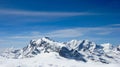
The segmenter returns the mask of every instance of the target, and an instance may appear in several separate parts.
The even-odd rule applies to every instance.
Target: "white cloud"
[[[48,33],[48,36],[53,37],[58,37],[62,38],[67,37],[78,37],[83,35],[82,32],[78,31],[80,30],[74,29],[67,29],[63,30],[59,30]]]
[[[16,10],[10,10],[0,9],[0,14],[12,15],[16,15],[29,16],[60,16],[64,17],[65,16],[76,16],[89,15],[98,15],[100,14],[86,12],[46,12],[34,11],[30,11]]]

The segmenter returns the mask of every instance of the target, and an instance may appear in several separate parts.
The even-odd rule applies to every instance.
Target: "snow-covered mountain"
[[[32,57],[41,53],[45,53],[48,52],[46,53],[53,52],[59,52],[61,47],[65,46],[64,45],[64,44],[56,42],[47,37],[42,38],[37,40],[31,40],[29,45],[26,47],[25,47],[19,51],[20,55],[19,53],[19,58],[28,57]]]
[[[8,58],[20,59],[23,58],[29,58],[39,56],[45,54],[49,54],[53,53],[54,54],[58,54],[53,56],[54,57],[60,58],[60,57],[68,59],[75,60],[79,62],[90,63],[88,62],[103,63],[107,64],[114,63],[120,63],[120,45],[118,46],[114,46],[108,43],[103,44],[99,45],[95,43],[88,40],[72,40],[68,42],[65,43],[57,42],[53,40],[48,37],[46,37],[39,39],[35,40],[31,40],[29,45],[25,47],[22,49],[16,49],[18,50],[11,49],[7,50],[2,53],[0,53],[0,56]]]

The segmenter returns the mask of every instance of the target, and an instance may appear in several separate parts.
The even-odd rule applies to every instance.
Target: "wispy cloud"
[[[120,24],[110,24],[112,25],[108,25],[105,27],[120,27]]]
[[[58,37],[62,38],[71,37],[78,37],[83,35],[82,32],[79,31],[79,29],[66,29],[64,30],[59,30],[48,33],[47,35],[51,37]]]
[[[87,16],[91,15],[89,16],[94,15],[101,15],[97,13],[83,12],[55,12],[45,11],[47,12],[43,11],[28,11],[30,10],[26,11],[28,10],[23,10],[9,9],[0,9],[0,19],[1,17],[0,22],[6,22],[4,23],[0,23],[0,24],[7,25],[12,25],[10,26],[16,25],[28,23],[32,23],[35,22],[33,23],[37,22],[41,23],[45,22],[49,23],[47,22],[59,21],[63,19],[68,17],[81,16]]]
[[[27,34],[26,32],[26,35],[24,34],[16,36],[9,37],[12,38],[28,38],[26,39],[38,38],[46,36],[53,37],[62,38],[66,38],[79,37],[84,36],[97,35],[97,36],[108,35],[113,34],[111,33],[120,33],[120,32],[119,32],[120,28],[108,28],[94,27],[89,27],[85,28],[76,28],[68,29],[56,30],[49,32],[45,33],[41,33],[38,31],[33,31]]]
[[[82,12],[48,12],[34,11],[30,11],[16,10],[10,10],[0,9],[0,14],[12,15],[16,15],[27,16],[76,16],[89,15],[100,15],[96,13]]]
[[[72,37],[77,37],[84,36],[97,35],[97,36],[102,35],[108,35],[114,32],[118,32],[116,31],[120,30],[120,28],[108,28],[94,27],[96,28],[92,27],[87,27],[89,28],[79,28],[67,29],[54,31],[48,34],[50,37],[58,37],[62,38],[63,37],[64,38],[69,37],[67,38]]]

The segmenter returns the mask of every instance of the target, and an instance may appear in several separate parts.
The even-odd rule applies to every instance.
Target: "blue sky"
[[[72,39],[77,39],[79,40],[88,39],[88,40],[96,42],[97,44],[106,43],[108,42],[112,44],[116,45],[120,44],[120,1],[118,0],[0,0],[0,47],[12,47],[10,46],[19,47],[23,47],[29,44],[29,40],[39,38],[46,36],[50,37],[58,41],[68,41]]]

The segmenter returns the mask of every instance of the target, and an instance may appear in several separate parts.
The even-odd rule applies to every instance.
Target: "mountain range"
[[[89,62],[95,62],[107,64],[114,63],[120,63],[120,45],[116,46],[112,45],[109,43],[101,44],[99,45],[94,42],[92,42],[88,40],[72,40],[68,42],[58,42],[53,40],[48,37],[44,37],[36,40],[31,40],[29,44],[25,47],[21,49],[7,49],[0,53],[1,58],[2,57],[9,58],[17,59],[28,58],[36,57],[35,56],[44,54],[45,53],[49,54],[54,53],[58,54],[59,56],[67,59],[74,60],[86,63]]]

